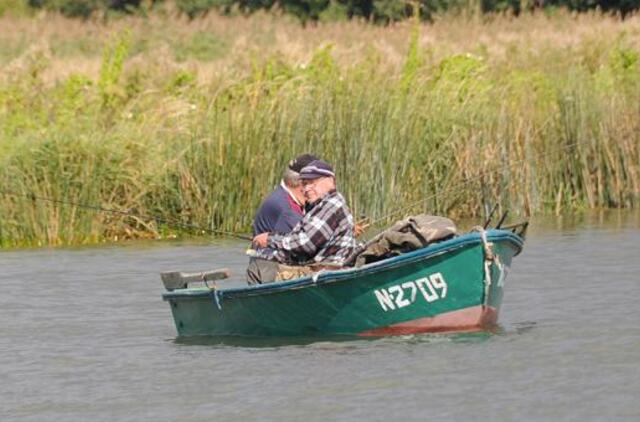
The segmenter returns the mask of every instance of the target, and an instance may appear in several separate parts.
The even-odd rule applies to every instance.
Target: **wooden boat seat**
[[[200,272],[182,272],[178,271],[162,272],[161,277],[164,286],[167,291],[171,291],[177,289],[187,288],[189,283],[197,282],[206,283],[209,281],[214,281],[229,278],[231,274],[229,269],[225,268]]]

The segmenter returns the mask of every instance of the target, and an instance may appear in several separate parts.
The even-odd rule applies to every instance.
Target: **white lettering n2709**
[[[447,283],[441,273],[436,273],[429,276],[414,281],[410,281],[384,288],[374,290],[375,296],[383,311],[396,310],[408,306],[414,303],[421,297],[429,304],[437,300],[445,298],[447,294]],[[419,297],[418,290],[421,294]]]

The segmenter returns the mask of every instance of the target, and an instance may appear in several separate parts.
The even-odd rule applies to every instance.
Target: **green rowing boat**
[[[179,336],[306,336],[339,335],[379,336],[431,332],[445,332],[481,330],[496,324],[502,300],[505,279],[514,257],[522,250],[524,240],[522,232],[495,229],[469,233],[404,254],[359,267],[319,272],[299,279],[241,288],[220,288],[210,285],[208,280],[225,277],[217,272],[199,275],[205,284],[197,287],[175,288],[165,281],[168,291],[163,294],[163,299],[169,302]]]

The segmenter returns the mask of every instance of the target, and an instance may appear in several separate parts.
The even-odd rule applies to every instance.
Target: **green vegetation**
[[[356,216],[363,212],[375,219],[412,203],[405,213],[425,211],[454,217],[480,215],[485,196],[520,214],[605,207],[636,207],[640,202],[640,59],[640,20],[633,18],[621,22],[595,15],[580,19],[563,14],[555,17],[525,16],[518,21],[497,17],[488,23],[457,18],[428,26],[384,28],[355,24],[334,24],[307,29],[263,16],[248,19],[212,17],[190,24],[158,18],[126,21],[121,24],[73,24],[56,16],[48,20],[50,27],[29,32],[30,19],[0,22],[18,29],[0,36],[0,45],[5,45],[0,73],[0,221],[1,246],[84,243],[125,238],[166,236],[176,232],[173,227],[158,225],[153,219],[94,212],[37,198],[96,205],[226,231],[247,232],[258,203],[277,182],[286,162],[298,153],[315,152],[335,164],[341,186]],[[90,38],[96,46],[90,54],[72,44],[85,45]],[[450,33],[454,22],[466,33]]]
[[[322,21],[339,21],[356,18],[380,24],[386,24],[403,20],[416,15],[417,11],[423,20],[431,20],[442,13],[473,12],[490,13],[499,12],[517,15],[523,12],[544,9],[551,12],[560,7],[579,12],[598,10],[619,14],[624,16],[640,8],[640,0],[448,0],[172,0],[44,0],[0,0],[0,16],[6,11],[22,13],[29,9],[42,9],[58,12],[70,17],[88,18],[93,15],[118,16],[124,14],[135,14],[146,15],[152,10],[160,10],[173,7],[192,19],[214,12],[229,15],[247,15],[260,11],[271,11],[292,15],[304,23]]]

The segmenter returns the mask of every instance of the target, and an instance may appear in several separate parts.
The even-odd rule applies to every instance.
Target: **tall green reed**
[[[390,218],[423,211],[455,217],[481,215],[484,201],[498,202],[518,215],[604,207],[637,207],[640,197],[640,143],[637,117],[640,100],[638,52],[622,38],[614,43],[586,41],[576,47],[528,52],[515,49],[498,58],[484,51],[435,57],[414,38],[402,66],[393,66],[375,49],[343,66],[335,60],[331,44],[321,48],[304,64],[279,57],[255,58],[250,68],[223,67],[205,83],[199,82],[198,69],[127,62],[131,40],[124,34],[113,38],[105,49],[100,76],[95,80],[78,73],[49,86],[42,79],[42,70],[49,66],[46,57],[34,56],[29,65],[11,74],[0,86],[0,187],[17,195],[2,195],[0,214],[0,242],[2,246],[99,242],[106,239],[170,236],[180,231],[153,218],[192,224],[208,229],[247,232],[259,202],[277,183],[288,160],[302,152],[314,152],[336,165],[339,185],[356,215],[367,214],[374,219],[401,210]],[[140,217],[94,212],[56,202],[39,201],[34,196],[128,211]]]

